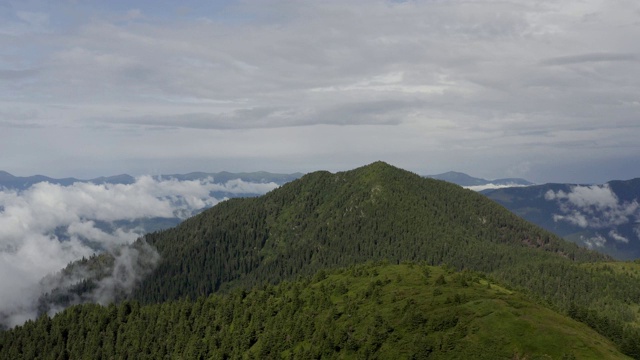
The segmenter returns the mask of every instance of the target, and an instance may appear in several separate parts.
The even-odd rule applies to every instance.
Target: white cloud
[[[99,243],[100,244],[106,244],[110,247],[116,247],[120,245],[129,244],[136,240],[143,231],[143,229],[137,229],[133,231],[125,231],[121,229],[117,229],[112,232],[106,232],[95,227],[95,222],[90,220],[71,223],[66,230],[68,236],[73,239],[86,240]]]
[[[547,200],[554,199],[560,200],[565,199],[573,205],[582,208],[588,208],[592,207],[599,209],[613,208],[618,206],[618,198],[609,187],[608,185],[595,185],[591,186],[574,186],[569,193],[565,193],[559,190],[557,194],[550,190],[545,196]]]
[[[621,235],[614,230],[611,230],[609,233],[609,237],[611,237],[613,239],[618,242],[625,243],[625,244],[629,243],[629,239],[624,236]]]
[[[563,215],[553,214],[553,219],[555,222],[562,221],[566,221],[575,225],[585,228],[589,226],[589,222],[584,215],[577,211],[570,211],[567,215]]]
[[[114,254],[114,265],[111,273],[107,276],[99,281],[96,289],[90,295],[91,301],[104,305],[114,301],[119,297],[130,294],[137,282],[149,273],[160,259],[158,253],[150,246],[146,243],[142,243],[140,246],[119,248]]]
[[[240,179],[236,179],[228,181],[224,184],[217,184],[212,189],[212,191],[222,191],[234,194],[263,194],[275,189],[278,185],[274,183],[257,183],[247,182]]]
[[[14,325],[35,315],[35,306],[33,302],[46,287],[40,280],[47,275],[61,269],[69,263],[82,257],[87,257],[97,251],[107,250],[116,254],[116,271],[121,272],[106,279],[100,285],[95,299],[108,302],[110,291],[116,288],[122,291],[139,277],[139,272],[133,271],[139,255],[138,250],[123,249],[122,245],[130,244],[145,232],[142,228],[117,228],[116,221],[159,217],[172,218],[184,218],[221,201],[212,196],[212,192],[219,191],[233,194],[264,193],[277,187],[275,183],[255,184],[234,179],[224,184],[215,184],[212,179],[187,181],[171,179],[154,180],[151,176],[142,176],[130,185],[78,183],[68,186],[40,182],[23,191],[0,190],[0,288],[12,290],[0,292],[0,322]],[[152,252],[144,251],[145,258],[152,258]],[[99,224],[108,224],[109,230]]]
[[[574,186],[567,192],[560,190],[556,192],[550,190],[545,193],[545,199],[549,201],[556,201],[562,213],[553,215],[554,221],[566,221],[584,228],[602,228],[626,224],[639,218],[640,214],[640,205],[636,200],[629,202],[623,202],[619,200],[608,184],[603,185],[583,186]],[[620,241],[610,234],[615,239]]]
[[[606,238],[599,234],[594,235],[596,236],[585,238],[581,235],[581,239],[589,249],[600,248],[604,247],[607,241]]]
[[[472,186],[467,186],[463,187],[474,191],[481,191],[489,189],[497,189],[515,187],[524,187],[528,185],[514,184],[498,184],[488,183],[488,184]]]
[[[30,318],[34,318],[36,314],[36,301],[42,289],[39,283],[42,277],[65,266],[67,263],[83,256],[89,256],[92,250],[82,244],[76,239],[71,239],[62,243],[56,238],[39,234],[30,233],[25,235],[22,242],[15,251],[9,251],[3,250],[0,254],[0,287],[12,290],[0,292],[0,324],[12,326],[17,325]]]

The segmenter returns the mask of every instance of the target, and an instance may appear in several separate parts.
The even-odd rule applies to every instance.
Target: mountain
[[[624,181],[613,181],[600,185],[556,184],[547,184],[528,187],[496,189],[483,192],[486,196],[504,206],[516,214],[566,239],[583,246],[588,247],[624,260],[640,258],[640,179],[640,178]]]
[[[468,187],[472,188],[477,187],[499,187],[522,186],[529,186],[534,184],[522,178],[504,178],[492,180],[488,180],[480,178],[473,177],[464,173],[451,171],[445,173],[434,175],[428,175],[427,177],[453,183],[464,187]]]
[[[0,188],[23,190],[28,188],[34,184],[41,182],[48,182],[53,184],[57,184],[67,186],[79,181],[78,179],[72,178],[55,179],[40,175],[31,176],[27,177],[17,177],[5,171],[0,171]]]
[[[445,267],[432,267],[410,263],[399,265],[377,263],[319,272],[311,278],[222,295],[203,296],[192,302],[184,300],[151,305],[128,302],[106,307],[88,305],[72,308],[52,318],[46,316],[0,335],[0,359],[32,358],[90,358],[95,359],[124,358],[155,359],[172,357],[189,359],[290,358],[474,359],[627,359],[610,341],[583,324],[531,301],[527,297],[491,282],[481,274],[468,271],[457,272]]]
[[[618,350],[640,359],[640,334],[638,312],[640,301],[640,263],[616,263],[608,256],[582,248],[522,219],[483,195],[447,182],[426,178],[380,162],[353,170],[334,174],[324,171],[311,173],[259,197],[229,199],[183,222],[175,228],[148,234],[136,246],[147,243],[157,249],[161,259],[145,278],[137,279],[136,287],[122,307],[100,308],[86,318],[90,327],[83,332],[101,334],[104,326],[111,332],[131,315],[157,311],[175,315],[173,320],[160,322],[155,318],[132,318],[132,337],[137,332],[150,338],[172,332],[167,325],[184,318],[174,338],[181,343],[193,341],[193,347],[214,346],[259,350],[263,347],[262,336],[269,332],[265,322],[277,318],[278,312],[255,314],[230,306],[224,318],[239,321],[232,326],[228,323],[210,328],[193,328],[200,316],[193,310],[204,305],[200,299],[213,293],[237,297],[235,304],[247,304],[251,289],[273,289],[272,285],[314,276],[320,281],[337,268],[347,268],[368,262],[418,262],[424,265],[441,265],[445,272],[467,271],[509,290],[523,293],[527,300],[542,307],[536,308],[507,299],[502,300],[516,309],[492,316],[486,311],[486,326],[469,320],[469,326],[457,328],[455,317],[476,316],[469,313],[476,303],[450,293],[448,301],[464,306],[456,307],[449,319],[438,320],[440,300],[427,297],[437,313],[430,314],[408,301],[402,306],[414,307],[445,333],[429,339],[430,329],[414,328],[406,338],[379,323],[364,330],[354,330],[355,339],[365,339],[370,335],[377,340],[375,350],[381,352],[387,339],[398,339],[397,349],[423,339],[427,350],[431,344],[440,351],[480,341],[483,346],[464,350],[511,347],[507,358],[528,357],[532,345],[509,347],[513,340],[493,335],[512,315],[519,319],[514,327],[506,326],[506,332],[523,339],[534,335],[540,323],[530,323],[545,312],[541,323],[571,325],[546,311],[554,310],[586,324],[615,343]],[[307,323],[323,322],[328,330],[303,341],[294,351],[313,350],[316,339],[326,339],[341,326],[331,321],[341,318],[340,311],[360,306],[387,319],[397,319],[393,308],[377,307],[386,301],[363,302],[357,296],[333,299],[331,290],[323,291],[324,297],[297,304],[293,308],[308,307],[312,311],[286,333],[302,332]],[[83,312],[91,313],[91,306],[70,308],[57,316],[72,325]],[[343,306],[324,318],[311,305],[334,301]],[[227,342],[205,334],[225,334],[239,328],[252,329]],[[265,297],[257,301],[262,306],[285,307],[291,300]],[[338,278],[324,286],[356,291],[362,286],[350,280],[341,285]],[[73,290],[81,297],[83,289],[91,290],[100,279],[84,279]],[[369,290],[393,297],[383,287],[386,280],[381,279]],[[413,286],[395,295],[403,299],[411,292],[420,293],[420,286]],[[563,339],[554,354],[575,348]],[[121,343],[137,346],[122,334]],[[62,337],[68,340],[71,331],[61,330]],[[361,323],[368,327],[371,317],[363,317]],[[275,333],[274,343],[287,342]],[[73,344],[86,343],[84,338],[74,338]],[[215,325],[216,321],[209,313],[205,320]],[[5,347],[12,347],[16,340],[7,340]],[[366,277],[373,281],[375,272],[367,272]],[[187,304],[184,309],[173,307],[176,303]],[[459,281],[443,276],[443,282]],[[291,288],[285,294],[297,293]]]
[[[122,184],[126,185],[135,183],[135,179],[133,176],[126,174],[122,174],[118,175],[105,177],[100,177],[85,181],[79,180],[75,182],[89,182],[95,184]]]
[[[268,183],[272,182],[281,185],[299,178],[305,174],[299,173],[285,174],[271,173],[262,171],[254,172],[231,173],[224,171],[222,172],[212,173],[196,172],[185,174],[177,174],[156,176],[156,178],[165,179],[167,178],[181,181],[188,180],[204,180],[210,178],[217,183],[226,183],[227,181],[239,179],[244,181],[258,183]]]
[[[259,198],[231,199],[166,231],[146,235],[146,240],[159,251],[162,259],[156,272],[144,281],[138,292],[139,299],[145,301],[160,301],[188,296],[193,297],[234,285],[248,286],[306,275],[328,266],[347,266],[355,262],[387,259],[391,261],[425,260],[432,264],[448,263],[457,267],[491,272],[506,271],[519,256],[538,258],[556,254],[552,259],[605,260],[604,256],[578,248],[522,220],[483,196],[450,183],[421,177],[412,173],[379,162],[355,170],[341,173],[318,172],[306,175]]]
[[[258,172],[240,173],[223,172],[211,173],[197,172],[185,174],[158,175],[153,177],[157,180],[160,179],[173,179],[181,181],[188,180],[202,180],[211,179],[216,183],[225,183],[231,180],[239,179],[243,181],[259,183],[268,183],[273,182],[280,185],[298,178],[302,176],[302,173],[284,174],[271,173],[262,171]],[[65,186],[68,186],[78,182],[85,182],[97,184],[131,184],[135,182],[135,178],[133,176],[126,174],[84,180],[73,178],[68,178],[58,179],[40,175],[24,177],[17,177],[5,171],[0,171],[0,189],[4,188],[18,190],[24,190],[37,183],[44,182]]]
[[[238,288],[248,289],[266,283],[274,283],[312,274],[323,269],[346,266],[367,261],[386,260],[395,263],[406,261],[424,261],[429,265],[447,264],[457,269],[480,271],[513,288],[519,289],[561,311],[588,314],[580,318],[607,336],[616,337],[618,345],[640,339],[637,328],[628,326],[638,317],[630,305],[640,303],[640,277],[624,272],[595,271],[585,265],[612,260],[606,256],[577,247],[527,222],[480,194],[443,181],[428,179],[380,162],[353,170],[334,174],[327,172],[310,173],[259,198],[230,199],[184,222],[176,228],[147,235],[146,240],[159,251],[162,258],[154,272],[143,280],[133,293],[133,298],[145,303],[155,303],[187,297],[192,299],[214,292],[226,292]]]

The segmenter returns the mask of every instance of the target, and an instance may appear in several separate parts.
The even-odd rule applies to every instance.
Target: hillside
[[[187,298],[192,299],[218,292],[223,293],[294,280],[300,276],[309,276],[320,271],[372,261],[388,261],[392,263],[415,261],[481,272],[493,279],[523,293],[532,300],[578,319],[612,340],[626,353],[640,359],[637,306],[640,302],[640,279],[632,273],[596,270],[597,264],[612,261],[610,257],[578,247],[522,219],[482,195],[447,182],[425,178],[380,162],[354,170],[333,174],[326,172],[311,173],[257,198],[231,199],[185,221],[177,227],[146,235],[145,240],[157,249],[162,258],[157,266],[134,290],[130,298],[148,304]]]
[[[640,199],[640,178],[623,181],[612,181],[602,185],[547,184],[528,187],[498,189],[484,192],[486,196],[504,206],[519,216],[575,243],[605,253],[622,260],[631,260],[640,258],[640,207],[637,203]]]
[[[308,275],[322,268],[385,259],[395,262],[406,260],[425,260],[430,264],[446,263],[456,267],[498,273],[523,262],[558,261],[590,261],[605,260],[604,256],[582,249],[528,223],[483,196],[446,182],[422,178],[415,174],[379,162],[351,171],[334,174],[323,172],[312,173],[258,198],[232,199],[186,221],[176,228],[147,235],[145,239],[159,250],[162,259],[156,271],[144,281],[135,298],[144,301],[162,301],[187,296],[194,297],[238,285],[247,287],[267,281],[273,283],[300,275]]]
[[[612,343],[584,325],[532,302],[521,295],[490,282],[481,274],[407,263],[402,265],[374,264],[352,266],[346,269],[319,272],[314,277],[248,291],[234,291],[230,295],[202,297],[193,302],[181,301],[142,306],[134,301],[106,307],[87,305],[73,307],[52,318],[45,317],[0,335],[0,359],[37,358],[88,358],[97,359],[120,358],[155,359],[167,357],[178,358],[294,358],[465,359],[626,359]]]

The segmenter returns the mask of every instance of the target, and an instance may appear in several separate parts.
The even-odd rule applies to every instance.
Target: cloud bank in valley
[[[557,192],[550,190],[545,194],[545,200],[554,200],[558,202],[562,214],[554,214],[554,221],[566,221],[583,228],[592,228],[597,229],[626,224],[638,218],[640,206],[636,200],[629,202],[621,202],[616,195],[607,184],[604,185],[582,186],[574,186],[568,193],[561,190]]]
[[[490,190],[507,188],[516,187],[525,187],[530,185],[514,184],[499,184],[489,183],[487,184],[480,185],[464,186],[464,188],[479,192],[486,190]]]
[[[171,179],[157,179],[147,176],[141,176],[132,185],[79,183],[68,186],[39,183],[23,191],[0,189],[0,288],[9,290],[0,292],[0,321],[9,325],[15,325],[35,316],[35,301],[42,291],[47,290],[47,285],[40,282],[45,276],[58,271],[74,260],[90,256],[96,252],[107,251],[116,255],[114,271],[121,271],[99,286],[101,294],[96,296],[96,301],[109,301],[109,291],[114,285],[105,282],[121,281],[119,288],[130,288],[137,276],[135,266],[142,254],[148,261],[153,261],[154,251],[144,248],[123,250],[122,245],[131,244],[146,231],[140,226],[122,226],[121,223],[142,219],[163,218],[185,218],[222,200],[213,196],[214,191],[230,194],[264,193],[277,187],[275,183],[249,183],[238,179],[222,184],[214,183],[213,179],[186,181]]]
[[[640,240],[640,228],[636,225],[640,220],[640,205],[637,200],[629,201],[621,201],[607,184],[602,185],[582,186],[574,186],[567,192],[561,190],[557,191],[550,190],[545,193],[545,200],[554,201],[559,205],[560,214],[553,214],[554,221],[564,221],[585,229],[601,230],[622,225],[633,224],[635,233]],[[622,244],[628,244],[630,239],[612,228],[604,235],[597,232],[595,236],[582,239],[588,247],[603,247],[609,239]]]

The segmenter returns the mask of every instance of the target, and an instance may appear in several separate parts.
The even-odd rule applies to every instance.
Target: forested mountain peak
[[[364,175],[368,174],[371,175],[381,175],[387,173],[387,174],[397,172],[411,173],[410,172],[396,167],[389,164],[383,161],[377,161],[367,165],[363,166],[347,172],[351,172],[355,174]]]
[[[428,179],[382,162],[377,162],[353,170],[335,173],[320,171],[308,174],[260,197],[228,200],[172,229],[147,235],[146,240],[158,249],[162,257],[158,269],[144,281],[136,295],[141,300],[156,301],[187,296],[191,297],[237,286],[247,287],[266,281],[273,283],[301,275],[308,275],[324,267],[343,266],[373,260],[425,260],[431,264],[449,263],[456,267],[485,271],[495,271],[525,259],[605,260],[605,256],[582,249],[522,220],[480,194],[443,181]]]
[[[368,184],[376,183],[381,184],[394,178],[400,176],[411,176],[419,178],[419,176],[406,170],[401,169],[382,161],[377,161],[372,163],[352,170],[334,173],[322,170],[307,174],[300,179],[300,183],[309,183],[307,185],[313,185],[321,178],[333,178],[337,184],[348,182],[353,183],[360,182]]]

